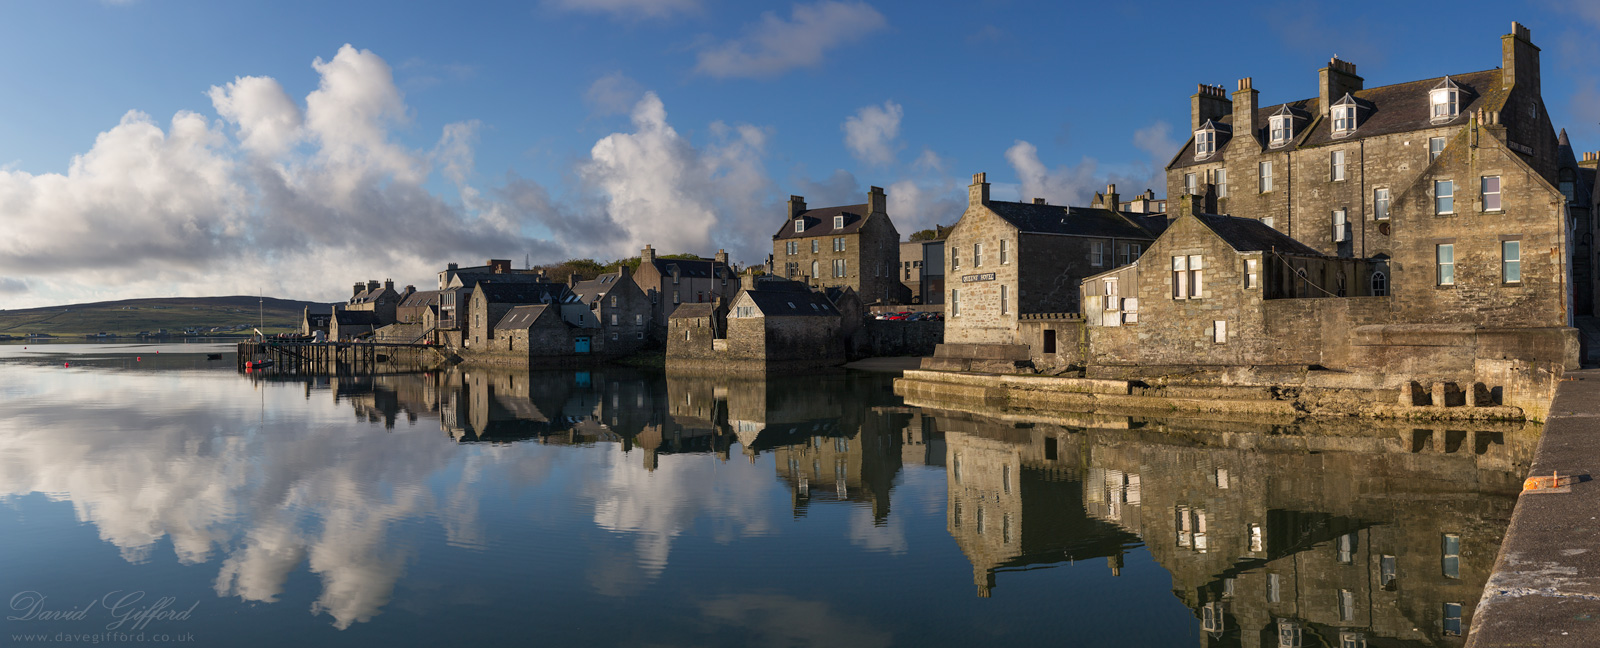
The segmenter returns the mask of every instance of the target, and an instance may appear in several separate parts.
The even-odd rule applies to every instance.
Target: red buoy
[[[142,357],[140,357],[136,356],[136,361],[142,361]]]
[[[245,369],[249,369],[253,367],[253,363],[251,361],[247,361],[245,364]]]
[[[70,363],[68,362],[64,362],[64,367],[70,367]]]

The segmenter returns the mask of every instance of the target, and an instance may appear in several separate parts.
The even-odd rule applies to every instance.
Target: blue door
[[[575,352],[579,354],[586,354],[590,352],[591,342],[589,337],[579,337],[575,339]]]

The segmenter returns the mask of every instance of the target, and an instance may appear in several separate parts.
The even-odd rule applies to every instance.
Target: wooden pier
[[[450,354],[438,345],[371,342],[320,342],[268,338],[238,343],[237,366],[238,371],[261,371],[284,374],[347,375],[412,372],[429,370],[451,362]]]

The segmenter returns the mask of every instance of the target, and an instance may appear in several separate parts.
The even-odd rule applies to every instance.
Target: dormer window
[[[1352,95],[1348,93],[1331,107],[1330,116],[1332,123],[1332,136],[1336,138],[1346,136],[1355,131],[1357,127],[1357,104]]]
[[[804,223],[804,219],[797,218],[794,222],[794,231],[797,233],[802,233],[805,228]]]
[[[1275,148],[1281,147],[1289,143],[1294,138],[1294,115],[1286,104],[1281,109],[1269,117],[1269,128],[1270,134],[1269,143],[1270,147]]]
[[[1456,83],[1447,76],[1444,80],[1430,91],[1431,121],[1437,123],[1449,121],[1458,115],[1460,105],[1460,90]]]
[[[840,229],[844,228],[845,221],[845,217],[842,215],[838,215],[834,217],[834,229]]]
[[[1225,135],[1230,127],[1208,120],[1194,133],[1195,139],[1195,159],[1206,159],[1215,153],[1222,142],[1218,131]]]

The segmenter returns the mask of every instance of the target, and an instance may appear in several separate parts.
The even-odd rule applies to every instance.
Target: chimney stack
[[[369,280],[367,283],[368,292],[377,292],[382,284],[376,280]]]
[[[1230,113],[1232,106],[1227,97],[1225,89],[1221,86],[1214,86],[1203,84],[1197,84],[1197,94],[1191,96],[1191,133],[1199,129],[1200,125],[1209,120],[1219,120]]]
[[[1541,50],[1532,43],[1529,29],[1517,22],[1513,22],[1511,33],[1502,36],[1502,88],[1509,89],[1515,86],[1520,86],[1529,91],[1532,97],[1540,97],[1540,75],[1539,54]]]
[[[1259,107],[1259,93],[1253,89],[1253,78],[1247,77],[1238,81],[1238,88],[1232,96],[1232,113],[1233,137],[1238,137],[1242,135],[1250,137],[1257,149],[1261,146],[1262,139],[1257,137],[1257,125],[1253,122]]]
[[[384,289],[388,291],[393,291],[394,283],[392,279],[386,278],[383,284]]]
[[[1104,200],[1105,207],[1103,208],[1114,211],[1120,211],[1120,205],[1119,196],[1115,184],[1108,184],[1106,188]]]
[[[972,176],[972,183],[969,187],[969,206],[975,206],[987,204],[990,198],[989,184],[986,180],[986,173],[980,172]]]
[[[1036,197],[1032,199],[1032,203],[1036,205],[1046,205],[1048,204],[1045,198],[1040,197]]]
[[[868,197],[868,215],[877,214],[886,214],[886,195],[881,187],[873,186],[869,188]]]
[[[648,244],[641,250],[641,264],[653,264],[656,258],[655,252],[650,244]]]
[[[490,268],[491,274],[506,274],[510,272],[511,268],[511,262],[507,259],[488,259],[486,263]]]
[[[361,282],[355,282],[353,290],[352,298],[359,296],[365,289],[365,284]]]
[[[789,219],[792,220],[807,210],[805,201],[802,196],[792,195],[788,199],[789,213]]]
[[[1356,72],[1356,64],[1341,60],[1336,56],[1331,58],[1328,66],[1319,71],[1320,104],[1317,108],[1323,115],[1327,115],[1331,105],[1348,93],[1353,93],[1363,89],[1364,80]]]
[[[728,256],[724,249],[719,249],[714,257],[714,262],[723,265],[727,265],[728,261]]]

